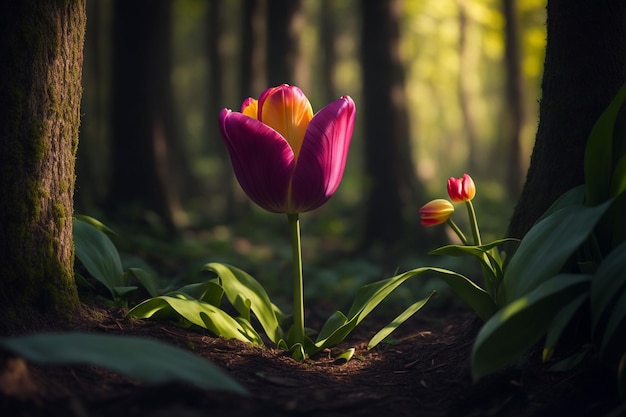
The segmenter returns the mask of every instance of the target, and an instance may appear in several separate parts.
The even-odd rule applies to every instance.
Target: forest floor
[[[370,351],[365,348],[378,323],[358,329],[338,349],[356,347],[355,358],[343,363],[331,360],[332,351],[300,363],[292,359],[282,351],[214,337],[199,329],[185,329],[173,323],[126,319],[122,309],[83,304],[83,313],[72,324],[72,330],[154,338],[195,352],[223,368],[252,393],[250,397],[217,391],[207,391],[181,383],[173,383],[162,386],[147,386],[106,370],[92,366],[57,367],[28,364],[0,353],[0,416],[49,416],[84,417],[109,416],[174,416],[178,417],[215,416],[312,416],[320,417],[343,416],[459,416],[546,416],[604,416],[619,406],[613,381],[597,366],[589,364],[566,373],[548,372],[532,354],[525,366],[504,371],[473,384],[469,372],[469,359],[473,341],[481,323],[470,312],[446,312],[425,310],[398,329],[389,343],[382,343]]]

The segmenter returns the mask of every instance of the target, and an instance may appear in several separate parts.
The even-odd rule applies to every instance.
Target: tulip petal
[[[241,109],[241,113],[250,117],[254,119],[258,119],[258,102],[256,99],[252,98],[247,98],[242,104]]]
[[[224,109],[220,114],[220,128],[229,152],[235,174],[242,188],[253,201],[264,209],[273,212],[286,212],[286,205],[289,186],[294,167],[294,155],[292,149],[284,138],[274,130],[259,121],[240,113]]]
[[[324,204],[337,189],[342,179],[354,126],[355,116],[355,105],[351,97],[345,96],[327,105],[316,114],[311,121],[306,131],[299,157],[296,162],[291,188],[290,204],[291,212],[302,212],[312,210]]]
[[[275,130],[285,138],[292,148],[296,159],[298,159],[300,151],[307,127],[313,116],[313,112],[310,102],[301,90],[296,87],[283,84],[283,85],[267,90],[260,96],[258,104],[259,108],[259,115],[258,119]]]

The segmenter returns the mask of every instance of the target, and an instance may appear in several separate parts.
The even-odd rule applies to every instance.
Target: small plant
[[[469,306],[483,319],[487,320],[499,309],[502,298],[500,292],[504,273],[506,257],[500,253],[498,246],[508,242],[517,242],[517,239],[506,238],[483,244],[475,211],[472,201],[476,195],[476,187],[472,177],[466,174],[459,178],[451,177],[447,183],[448,195],[451,201],[444,199],[434,199],[420,208],[420,213],[423,225],[428,227],[446,224],[453,230],[463,244],[459,245],[449,245],[441,247],[430,252],[432,254],[462,257],[468,256],[478,259],[483,272],[484,289],[477,285],[469,278],[459,275],[454,277],[451,275],[446,281]],[[467,209],[471,231],[471,239],[467,237],[452,219],[455,209],[453,203],[464,203]]]
[[[587,142],[584,164],[585,184],[568,191],[553,204],[522,240],[503,275],[502,309],[487,322],[478,334],[472,353],[472,372],[475,379],[511,364],[545,336],[542,358],[545,363],[551,359],[565,331],[578,315],[586,317],[591,324],[590,337],[576,354],[554,365],[553,369],[568,369],[582,361],[589,352],[594,351],[615,369],[621,396],[626,397],[626,253],[626,132],[618,117],[626,98],[625,85],[597,121]]]
[[[90,275],[106,287],[110,293],[112,300],[119,304],[126,304],[126,295],[138,289],[137,285],[132,285],[132,279],[139,282],[151,296],[157,296],[165,291],[160,289],[156,279],[146,271],[140,268],[130,268],[125,271],[118,251],[108,235],[116,235],[113,231],[97,219],[83,215],[76,215],[73,222],[73,237],[76,256]],[[76,279],[85,282],[84,277],[76,273]]]

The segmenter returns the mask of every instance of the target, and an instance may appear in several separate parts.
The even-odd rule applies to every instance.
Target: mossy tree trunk
[[[80,306],[73,278],[73,253],[72,228],[75,157],[78,143],[84,34],[86,21],[85,0],[4,0],[0,6],[0,25],[3,29],[0,43],[0,171],[0,334],[19,332],[31,325],[34,315],[49,314],[67,317]]]
[[[583,167],[584,150],[590,132],[597,119],[626,80],[626,3],[622,0],[582,0],[578,1],[560,0],[549,0],[547,4],[547,43],[538,129],[527,178],[509,226],[509,236],[522,237],[552,203],[564,192],[584,182]]]

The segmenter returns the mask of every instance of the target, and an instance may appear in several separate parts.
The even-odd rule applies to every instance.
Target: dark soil
[[[393,343],[384,343],[369,352],[364,348],[377,326],[357,330],[341,348],[356,347],[355,358],[346,363],[337,363],[330,352],[302,363],[295,361],[282,351],[216,338],[202,330],[181,328],[174,323],[128,320],[120,309],[84,305],[82,316],[71,325],[73,330],[150,337],[188,349],[207,358],[224,369],[253,394],[249,397],[216,391],[206,391],[181,383],[158,386],[147,386],[100,368],[89,366],[64,367],[36,366],[4,354],[0,359],[0,415],[5,416],[65,416],[70,417],[123,416],[180,417],[205,416],[401,416],[508,416],[603,416],[619,407],[614,382],[599,366],[591,362],[567,373],[548,372],[532,354],[524,366],[507,370],[473,384],[469,372],[469,359],[473,341],[481,323],[469,312],[436,312],[427,309],[398,329]]]

